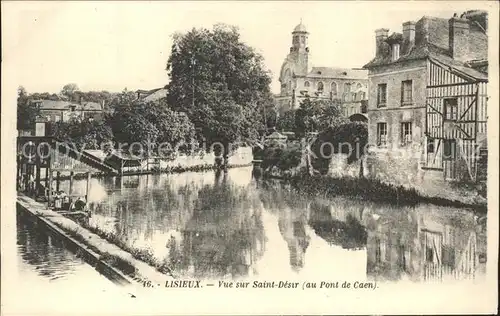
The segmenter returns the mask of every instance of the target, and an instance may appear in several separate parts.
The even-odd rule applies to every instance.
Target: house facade
[[[82,101],[77,103],[59,100],[38,100],[33,102],[40,108],[40,116],[49,122],[60,122],[58,121],[67,122],[73,118],[78,119],[88,119],[103,120],[103,104],[95,102],[90,102]]]
[[[487,39],[487,12],[471,11],[448,19],[423,16],[418,22],[409,21],[403,24],[403,32],[390,35],[388,29],[376,29],[376,57],[364,67],[369,70],[369,99],[368,103],[369,143],[373,145],[378,158],[385,159],[391,151],[404,150],[408,153],[406,163],[414,170],[437,172],[447,180],[467,179],[472,181],[477,179],[478,148],[485,143],[486,127]],[[379,163],[375,158],[370,165],[376,168]],[[372,168],[372,174],[378,172]]]
[[[356,69],[329,67],[312,67],[310,64],[308,41],[309,34],[304,25],[301,23],[294,28],[292,35],[292,45],[289,52],[282,65],[279,78],[280,86],[280,93],[275,96],[276,103],[280,113],[290,110],[298,108],[302,100],[309,98],[317,100],[332,100],[340,103],[345,114],[350,116],[357,113],[360,113],[367,107],[362,104],[365,104],[368,97],[368,71],[364,69]]]

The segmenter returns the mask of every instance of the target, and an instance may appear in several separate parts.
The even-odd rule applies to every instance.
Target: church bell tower
[[[309,53],[308,40],[308,36],[309,34],[304,26],[301,21],[294,29],[292,33],[292,45],[290,48],[289,59],[295,62],[295,74],[303,76],[307,74],[309,69],[308,64]]]

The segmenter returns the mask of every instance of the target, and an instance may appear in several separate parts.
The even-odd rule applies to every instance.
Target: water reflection
[[[251,168],[238,168],[225,173],[186,173],[174,175],[155,175],[93,180],[90,198],[93,210],[90,224],[117,235],[131,246],[148,249],[160,260],[168,262],[177,275],[201,278],[233,278],[254,276],[275,278],[279,276],[365,278],[396,280],[402,279],[421,280],[443,280],[447,278],[475,278],[484,267],[486,247],[485,231],[478,223],[478,218],[468,211],[425,205],[412,208],[391,206],[344,198],[328,199],[324,197],[306,198],[280,182],[257,182],[252,179]],[[75,184],[75,190],[84,190],[85,185]]]
[[[18,265],[23,277],[31,277],[30,274],[35,274],[47,281],[59,284],[85,280],[86,284],[91,284],[97,288],[101,286],[109,287],[112,283],[102,276],[96,271],[73,253],[66,249],[61,241],[55,239],[48,235],[35,224],[19,215],[17,221],[17,253],[20,260]],[[35,278],[31,279],[36,282],[41,280]]]

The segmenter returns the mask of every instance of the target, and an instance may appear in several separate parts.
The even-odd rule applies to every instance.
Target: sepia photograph
[[[2,206],[2,315],[319,314],[461,314],[496,313],[498,306],[498,2],[482,1],[345,2],[341,1],[160,1],[144,2],[126,1],[2,1]]]

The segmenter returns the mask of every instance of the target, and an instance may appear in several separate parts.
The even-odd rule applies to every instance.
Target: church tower
[[[306,76],[309,71],[309,59],[308,36],[309,34],[302,22],[294,28],[292,35],[292,45],[288,54],[282,66],[279,80],[281,85],[281,96],[290,96],[294,94],[296,84],[295,76]]]
[[[309,34],[302,22],[298,25],[297,25],[292,33],[292,45],[290,48],[289,59],[295,61],[295,75],[305,76],[308,72],[308,59],[309,55],[308,38]]]

